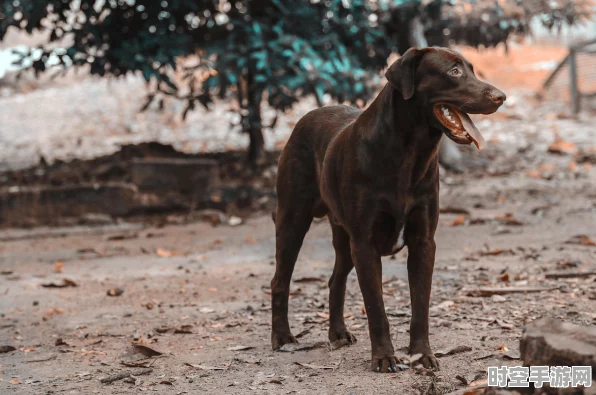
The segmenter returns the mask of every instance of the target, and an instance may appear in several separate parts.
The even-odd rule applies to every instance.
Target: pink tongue
[[[461,121],[465,131],[468,133],[479,150],[482,150],[486,144],[484,139],[468,115],[465,113],[455,110]]]

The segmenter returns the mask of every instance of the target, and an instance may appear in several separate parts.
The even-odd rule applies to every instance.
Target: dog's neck
[[[366,131],[363,139],[373,146],[382,147],[386,151],[393,154],[414,150],[432,151],[431,156],[436,155],[442,132],[430,125],[429,118],[429,113],[412,98],[406,101],[399,90],[391,84],[387,84],[367,109],[362,115],[362,120],[368,124],[362,129]]]

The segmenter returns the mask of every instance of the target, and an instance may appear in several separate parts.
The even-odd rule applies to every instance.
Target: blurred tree
[[[35,58],[32,67],[38,72],[48,71],[50,57],[59,65],[88,66],[91,73],[100,76],[121,76],[131,73],[141,73],[154,88],[144,108],[163,95],[170,95],[186,100],[187,106],[184,115],[199,103],[208,107],[216,95],[222,98],[235,95],[241,116],[242,130],[250,135],[249,160],[254,161],[261,157],[263,150],[261,104],[265,100],[276,110],[286,110],[304,96],[313,94],[321,105],[325,93],[340,101],[355,102],[359,99],[366,101],[373,93],[375,86],[369,83],[372,73],[385,67],[390,48],[382,31],[378,28],[367,0],[235,0],[13,0],[0,3],[0,41],[11,27],[31,33],[35,31],[49,31],[47,45],[26,55]],[[191,57],[182,63],[178,58],[186,56]],[[56,45],[64,46],[65,50],[55,50]]]
[[[507,40],[513,35],[523,36],[531,33],[531,23],[537,19],[548,29],[559,30],[564,26],[571,26],[585,21],[591,17],[595,11],[593,0],[380,0],[380,6],[385,14],[382,23],[388,35],[397,43],[399,52],[402,53],[410,47],[425,43],[437,46],[447,46],[455,44],[464,44],[476,47],[492,47],[502,43],[507,47]]]

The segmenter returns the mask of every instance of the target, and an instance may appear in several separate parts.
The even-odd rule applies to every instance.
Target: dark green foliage
[[[95,0],[18,0],[2,2],[0,6],[0,41],[10,26],[30,31],[51,30],[50,42],[62,40],[72,44],[63,52],[54,52],[62,64],[89,65],[92,74],[118,76],[132,72],[142,74],[147,81],[158,81],[157,91],[186,99],[189,111],[199,102],[207,107],[215,95],[222,97],[235,94],[242,110],[244,131],[261,130],[260,103],[265,98],[275,109],[286,110],[301,97],[312,94],[321,102],[325,93],[341,101],[367,100],[372,95],[371,73],[384,67],[390,49],[380,29],[374,29],[369,20],[370,10],[366,0],[328,0],[322,1],[296,0],[240,0],[232,2],[222,2],[215,0],[106,0],[100,7]],[[179,56],[199,55],[200,60],[192,67],[184,69],[183,77],[173,78]],[[33,67],[39,71],[45,71],[51,51],[45,50]]]

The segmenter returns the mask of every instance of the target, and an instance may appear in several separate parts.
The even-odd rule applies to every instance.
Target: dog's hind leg
[[[282,210],[278,207],[276,218],[276,269],[274,277],[271,283],[272,309],[272,332],[271,336],[272,348],[276,350],[288,343],[298,343],[291,333],[288,318],[288,303],[291,279],[296,261],[305,236],[313,219],[311,212],[288,210]]]
[[[351,255],[349,234],[340,226],[332,224],[333,240],[333,244],[336,256],[334,269],[331,277],[329,281],[329,300],[330,318],[329,339],[332,343],[338,341],[347,341],[348,345],[356,342],[356,338],[347,329],[344,320],[344,304],[347,278],[354,266]]]
[[[313,210],[318,197],[318,191],[315,166],[309,151],[295,149],[289,142],[280,158],[279,171],[277,179],[277,191],[278,199],[277,208],[274,218],[276,233],[276,269],[274,277],[271,283],[272,309],[272,332],[271,336],[272,348],[276,350],[288,343],[297,343],[296,339],[291,333],[288,318],[288,303],[291,279],[297,258],[305,236],[313,220]]]

